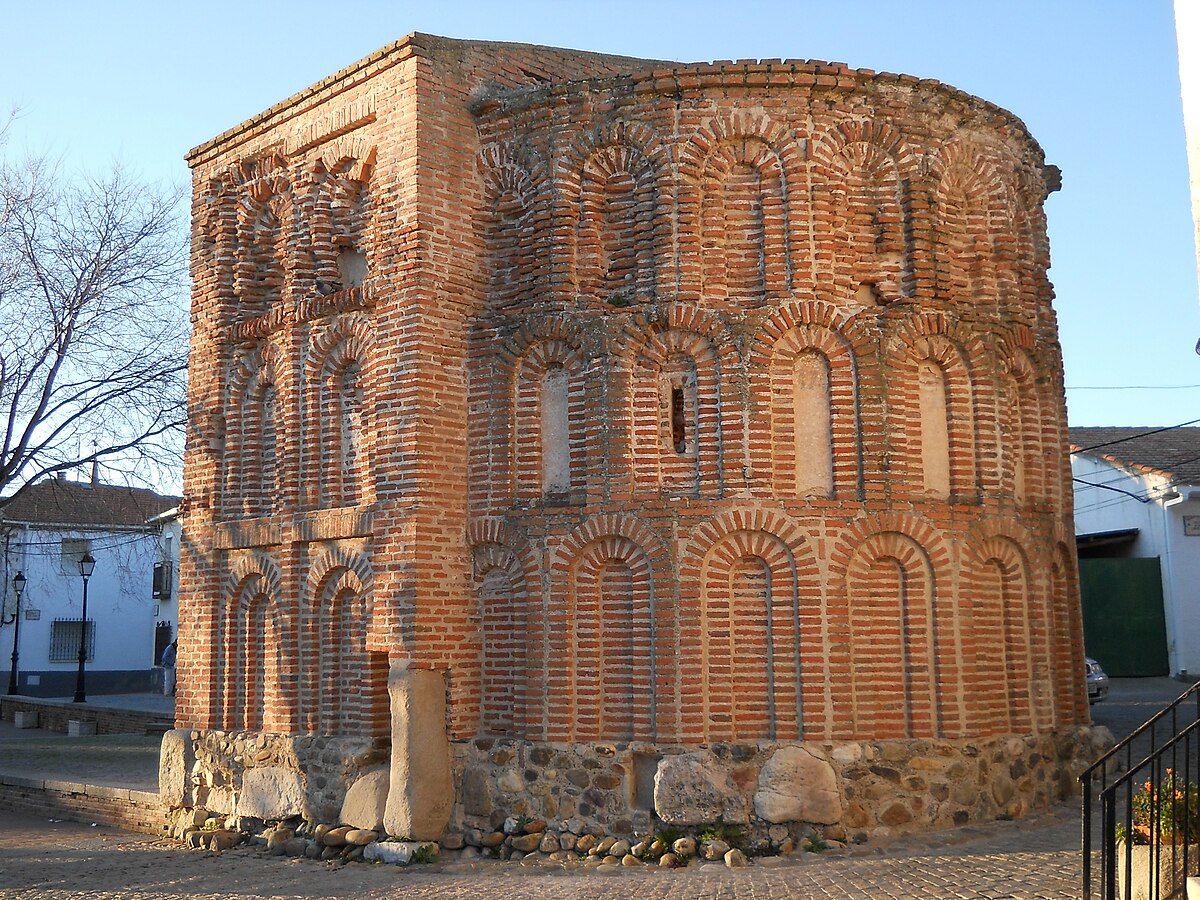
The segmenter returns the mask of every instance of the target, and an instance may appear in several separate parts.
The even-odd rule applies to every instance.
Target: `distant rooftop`
[[[13,498],[0,501],[0,521],[21,524],[114,527],[141,526],[149,519],[170,510],[181,502],[181,498],[161,495],[149,489],[54,479],[47,479],[29,487]]]
[[[1093,455],[1108,457],[1123,463],[1150,469],[1167,474],[1175,484],[1200,485],[1200,427],[1179,427],[1163,429],[1152,426],[1139,427],[1113,427],[1069,428],[1069,437],[1073,452],[1091,448],[1088,452]]]

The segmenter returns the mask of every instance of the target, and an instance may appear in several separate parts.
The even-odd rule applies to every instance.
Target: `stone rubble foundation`
[[[383,825],[389,787],[388,748],[363,740],[179,730],[166,734],[159,781],[172,835],[190,845],[219,851],[249,841],[277,854],[329,860],[367,860],[405,864],[430,861],[444,850],[470,857],[537,859],[572,865],[681,865],[696,857],[743,866],[748,856],[788,855],[799,850],[886,839],[902,832],[954,827],[999,818],[1017,818],[1075,793],[1078,774],[1113,742],[1107,728],[1079,726],[1051,734],[966,741],[763,742],[674,748],[638,743],[551,744],[519,740],[483,739],[451,744],[456,803],[441,841],[406,841],[410,835],[388,835]]]

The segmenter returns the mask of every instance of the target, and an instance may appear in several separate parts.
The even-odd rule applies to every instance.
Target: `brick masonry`
[[[158,793],[50,780],[29,779],[12,776],[0,776],[0,806],[7,810],[83,822],[101,822],[145,834],[161,835],[165,834],[167,810],[160,804]]]
[[[86,706],[79,706],[68,703],[9,697],[2,697],[0,701],[0,720],[12,722],[17,712],[36,713],[38,718],[38,727],[51,731],[67,733],[69,721],[76,720],[96,723],[96,734],[143,734],[171,729],[173,722],[171,715],[158,715],[137,710],[107,708],[93,703]]]
[[[410,666],[446,674],[448,734],[460,743],[486,736],[548,743],[635,741],[665,747],[756,741],[961,740],[1070,731],[1088,722],[1068,485],[1064,399],[1042,202],[1059,180],[1018,118],[941,83],[808,61],[678,64],[413,34],[193,150],[193,318],[177,723],[191,730],[388,738],[387,674]]]

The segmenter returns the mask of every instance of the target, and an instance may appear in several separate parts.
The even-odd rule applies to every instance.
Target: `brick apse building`
[[[554,49],[410,35],[192,151],[194,314],[177,732],[167,741],[187,772],[163,778],[171,805],[334,819],[346,790],[375,766],[390,771],[387,830],[426,838],[515,811],[629,830],[655,821],[819,822],[852,829],[967,821],[1057,796],[1089,743],[1064,431],[1065,413],[1043,205],[1058,177],[1020,121],[1003,109],[936,82],[812,62],[662,63]]]

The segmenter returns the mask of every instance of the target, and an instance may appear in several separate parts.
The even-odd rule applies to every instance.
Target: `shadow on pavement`
[[[40,780],[50,780],[147,791],[157,791],[160,735],[126,734],[74,737],[44,729],[19,729],[9,722],[0,722],[0,774]],[[162,715],[174,715],[174,698],[157,694],[128,694],[124,695],[100,695],[89,699],[88,707],[143,711]]]

